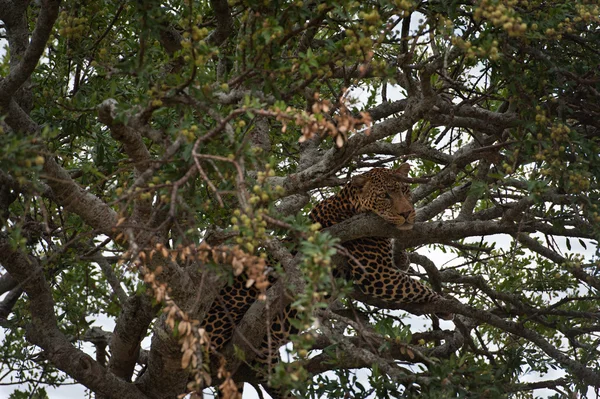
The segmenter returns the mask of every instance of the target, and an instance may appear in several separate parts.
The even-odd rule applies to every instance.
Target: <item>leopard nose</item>
[[[404,212],[400,214],[402,215],[400,216],[403,216],[407,221],[408,219],[411,214],[411,212]]]

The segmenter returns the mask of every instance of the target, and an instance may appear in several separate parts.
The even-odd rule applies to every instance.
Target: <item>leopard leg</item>
[[[242,275],[235,277],[232,285],[223,287],[214,303],[205,316],[202,325],[210,338],[213,349],[218,350],[222,348],[231,338],[233,330],[239,323],[247,311],[256,300],[261,292],[253,286],[246,288],[246,283],[247,279]]]
[[[442,297],[438,294],[424,285],[419,281],[409,276],[394,265],[390,239],[379,237],[367,237],[344,243],[344,246],[354,258],[349,261],[350,270],[354,283],[363,293],[393,304],[410,303],[422,303],[433,302]]]
[[[298,312],[289,305],[278,313],[274,318],[270,326],[268,333],[263,339],[258,350],[258,354],[251,365],[256,369],[258,378],[261,384],[273,398],[293,398],[290,392],[273,387],[271,387],[268,380],[272,369],[280,362],[279,350],[282,346],[288,343],[290,335],[300,332],[290,321],[295,319]]]

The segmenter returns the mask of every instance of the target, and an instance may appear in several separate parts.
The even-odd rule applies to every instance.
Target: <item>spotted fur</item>
[[[403,163],[398,169],[375,168],[356,177],[337,194],[319,203],[310,213],[310,217],[325,228],[341,222],[359,213],[372,212],[402,230],[412,229],[416,215],[409,186],[406,180],[410,166]],[[407,275],[394,264],[391,239],[383,237],[365,237],[347,242],[343,245],[358,262],[349,261],[351,277],[355,285],[364,293],[391,303],[422,303],[434,301],[441,296]]]
[[[312,220],[321,224],[323,228],[332,226],[362,212],[373,212],[399,229],[405,230],[413,227],[415,219],[415,212],[409,187],[406,180],[410,166],[403,163],[398,169],[375,168],[361,175],[355,177],[337,194],[322,201],[314,207],[310,214]],[[365,237],[343,243],[354,259],[349,262],[350,275],[356,287],[366,294],[391,303],[419,303],[432,302],[440,298],[438,294],[398,269],[394,263],[391,240],[384,237]],[[233,285],[223,288],[220,294],[220,300],[210,309],[202,325],[209,334],[213,347],[217,350],[224,346],[231,337],[233,330],[258,296],[259,292],[254,287],[246,288],[244,279],[239,278],[234,281]],[[290,334],[295,332],[286,318],[293,317],[293,311],[287,308],[284,312],[285,317],[277,316],[272,326],[270,344],[265,340],[261,346],[259,360],[265,361],[272,353],[277,354],[276,348],[284,343]]]

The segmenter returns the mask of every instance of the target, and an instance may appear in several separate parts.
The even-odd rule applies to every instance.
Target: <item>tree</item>
[[[74,380],[101,398],[166,398],[219,385],[224,396],[236,397],[233,382],[262,383],[273,395],[290,390],[300,397],[478,396],[487,397],[530,397],[548,387],[559,396],[600,388],[598,261],[576,248],[593,251],[599,236],[600,116],[600,10],[595,2],[583,0],[568,2],[527,0],[435,1],[192,1],[144,2],[0,0],[0,31],[7,47],[0,69],[0,299],[2,383],[18,382],[20,391]],[[306,216],[311,207],[343,186],[352,175],[376,166],[393,167],[404,161],[411,163],[417,222],[412,230],[399,231],[369,213],[319,231]],[[338,243],[364,236],[393,237],[397,258],[409,255],[410,272],[449,297],[438,303],[397,307],[379,303],[332,276],[332,268],[345,262]],[[246,314],[224,349],[209,357],[201,324],[206,313],[240,272],[263,293]],[[275,308],[290,304],[295,312],[292,356],[269,368],[254,367],[255,348],[265,336]],[[432,313],[450,311],[455,320],[441,324]],[[410,322],[432,319],[426,331],[416,332]],[[436,263],[435,250],[451,255],[453,263]],[[115,322],[111,332],[94,322],[108,318]],[[84,341],[94,345],[89,355],[81,349]],[[498,237],[509,238],[507,246],[499,246]],[[279,279],[267,284],[266,273]]]

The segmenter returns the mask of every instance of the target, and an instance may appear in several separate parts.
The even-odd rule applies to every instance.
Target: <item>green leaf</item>
[[[488,188],[487,184],[485,182],[478,180],[474,180],[471,184],[468,195],[477,197],[481,197],[487,192]]]

